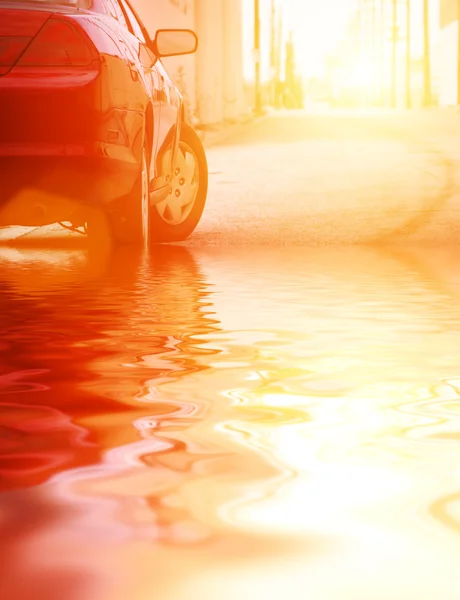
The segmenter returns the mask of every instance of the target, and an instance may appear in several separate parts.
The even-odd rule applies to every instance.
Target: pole
[[[362,0],[361,5],[361,9],[362,13],[361,18],[361,27],[363,28],[362,35],[363,39],[362,42],[362,46],[361,57],[364,58],[369,56],[369,29],[368,14],[367,16],[369,4],[367,0]],[[367,85],[363,90],[364,97],[363,99],[363,103],[366,109],[369,104],[369,86]]]
[[[278,14],[278,27],[276,43],[276,107],[280,108],[282,103],[281,98],[281,79],[282,57],[283,24],[283,19],[282,6],[280,6]]]
[[[458,67],[458,103],[460,106],[460,0],[458,0],[457,16],[458,20],[458,53],[457,57]]]
[[[293,34],[292,29],[289,33],[289,37],[286,46],[286,88],[287,96],[288,108],[294,108],[295,95],[294,84],[295,67],[294,58],[294,51]]]
[[[385,5],[384,0],[380,0],[380,44],[379,55],[380,91],[380,104],[383,106],[385,103],[385,94],[386,82],[384,65],[385,51],[385,36],[386,32],[385,11]]]
[[[407,109],[410,109],[412,105],[411,90],[411,0],[406,0],[406,14],[407,18],[406,29],[406,105]]]
[[[272,0],[271,5],[271,26],[270,49],[270,63],[271,71],[270,75],[271,81],[271,102],[274,107],[276,100],[276,13],[275,0]]]
[[[397,104],[397,32],[398,34],[397,28],[398,12],[397,14],[398,3],[397,5],[398,0],[393,0],[393,13],[392,36],[392,98],[391,103],[393,108],[396,108]]]
[[[377,52],[376,54],[377,40],[376,32],[377,30],[377,13],[376,0],[371,0],[372,4],[372,67],[372,105],[376,104],[376,66],[376,60]]]
[[[365,15],[366,3],[365,5],[366,0],[359,0],[358,8],[359,18],[359,52],[361,59],[367,55],[366,38],[366,22]],[[363,88],[361,91],[361,100],[363,107],[367,105],[367,90]]]
[[[261,112],[262,107],[261,90],[261,80],[260,82],[261,74],[260,63],[261,59],[260,52],[260,9],[259,0],[254,0],[254,47],[255,69],[255,112],[258,116]]]
[[[430,29],[429,0],[424,0],[423,4],[424,16],[423,14],[424,22],[424,103],[425,107],[429,107],[431,104],[431,68],[430,45]]]

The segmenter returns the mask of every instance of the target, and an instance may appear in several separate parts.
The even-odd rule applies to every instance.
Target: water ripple
[[[166,247],[149,256],[126,250],[103,257],[84,251],[0,253],[1,354],[0,369],[0,524],[6,556],[5,598],[45,597],[49,600],[142,600],[152,597],[180,600],[190,597],[278,597],[281,587],[287,596],[300,599],[298,589],[310,589],[313,598],[374,598],[376,576],[382,598],[438,599],[443,581],[460,590],[459,559],[460,503],[457,452],[460,441],[459,264],[455,250],[252,248],[250,257],[238,248],[188,251],[185,247]]]

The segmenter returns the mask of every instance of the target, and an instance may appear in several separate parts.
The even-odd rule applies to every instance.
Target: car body
[[[39,226],[57,222],[70,222],[76,227],[85,222],[87,210],[97,208],[112,214],[117,212],[120,203],[131,191],[139,175],[143,148],[147,148],[150,203],[158,203],[169,193],[184,114],[183,98],[167,73],[159,57],[195,52],[197,37],[188,30],[162,30],[153,42],[128,0],[0,0],[0,226],[18,225]],[[165,48],[163,54],[159,49],[160,40]]]

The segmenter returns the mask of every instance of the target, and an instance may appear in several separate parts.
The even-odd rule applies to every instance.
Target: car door
[[[127,22],[127,29],[126,33],[129,42],[128,46],[131,53],[131,65],[133,76],[138,76],[143,84],[151,106],[152,110],[146,109],[146,133],[150,154],[150,180],[152,188],[156,187],[157,181],[160,174],[157,165],[156,159],[157,151],[160,141],[159,133],[161,129],[162,111],[162,83],[160,75],[156,66],[157,58],[150,46],[148,35],[129,4],[126,0],[114,0],[122,12]]]
[[[155,69],[157,74],[159,87],[159,95],[161,107],[161,117],[159,120],[157,128],[157,160],[156,171],[158,176],[157,187],[167,184],[171,179],[175,161],[175,155],[178,145],[178,134],[180,130],[181,116],[182,98],[176,86],[174,85],[160,60],[155,57]],[[129,0],[118,0],[125,9],[131,19],[135,19],[137,28],[141,30],[144,39],[150,40],[150,36],[138,15]],[[151,40],[148,46],[153,47]]]
[[[182,99],[181,94],[170,78],[162,62],[158,60],[157,67],[163,88],[162,103],[162,126],[159,138],[159,152],[163,157],[163,167],[166,173],[171,175],[174,168],[175,160],[175,155],[178,148],[180,131]]]

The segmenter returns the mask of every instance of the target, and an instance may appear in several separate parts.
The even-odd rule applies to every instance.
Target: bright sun
[[[297,64],[299,72],[305,76],[318,74],[322,72],[326,55],[333,50],[345,33],[352,9],[356,6],[356,0],[296,0],[283,0],[282,4],[286,15],[287,27],[293,31],[297,47]]]

